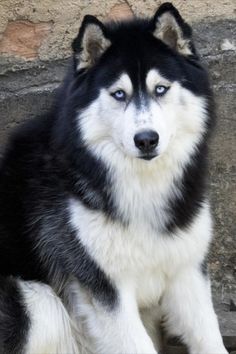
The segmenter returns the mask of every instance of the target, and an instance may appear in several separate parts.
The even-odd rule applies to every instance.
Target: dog
[[[102,23],[94,16],[86,16],[72,45],[73,55],[67,75],[60,89],[50,112],[25,124],[11,136],[1,163],[0,186],[0,343],[3,353],[160,354],[157,331],[160,321],[168,334],[182,339],[191,354],[226,354],[211,298],[210,282],[205,265],[212,234],[212,221],[207,194],[207,149],[209,137],[214,124],[214,104],[207,73],[201,63],[193,42],[191,29],[171,3],[161,5],[152,18],[146,19],[136,18],[114,23]]]

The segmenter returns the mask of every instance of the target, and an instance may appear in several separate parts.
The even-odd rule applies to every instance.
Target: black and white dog
[[[1,164],[0,186],[0,346],[3,353],[40,353],[151,354],[158,353],[156,324],[161,320],[169,334],[180,336],[188,347],[191,354],[223,354],[227,352],[223,345],[211,298],[210,283],[203,266],[212,236],[212,222],[205,187],[207,145],[213,119],[212,97],[207,75],[200,63],[192,41],[191,30],[171,4],[167,3],[162,5],[151,19],[136,19],[118,23],[103,24],[94,16],[86,16],[73,46],[74,53],[72,65],[50,113],[26,124],[12,136]]]

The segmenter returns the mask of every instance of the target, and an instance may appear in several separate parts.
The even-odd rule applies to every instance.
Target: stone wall
[[[47,110],[52,102],[53,94],[60,83],[65,72],[70,51],[70,43],[77,33],[83,16],[88,13],[96,16],[102,20],[120,18],[124,16],[141,15],[152,15],[162,1],[148,0],[111,0],[107,1],[77,0],[0,0],[0,146],[3,147],[9,133],[13,127],[21,122]],[[198,48],[203,59],[209,68],[215,93],[218,119],[218,124],[211,143],[210,170],[210,187],[213,213],[215,218],[215,238],[210,255],[209,260],[215,295],[218,303],[224,304],[224,308],[230,309],[230,300],[236,302],[236,250],[235,245],[236,229],[235,225],[236,213],[236,82],[236,4],[234,0],[215,1],[211,0],[176,0],[172,2],[177,6],[183,16],[193,27]]]
[[[144,16],[152,15],[156,8],[165,1],[149,0],[131,0],[127,1],[117,0],[108,0],[104,1],[100,0],[39,0],[0,0],[0,53],[5,56],[12,55],[16,57],[28,60],[35,60],[36,58],[44,61],[64,58],[70,55],[70,44],[72,39],[76,34],[78,30],[80,22],[85,14],[95,15],[100,19],[112,18],[129,14],[146,15]],[[174,0],[173,3],[180,10],[182,15],[190,22],[198,22],[206,18],[213,21],[235,18],[235,0],[216,1],[212,0]]]

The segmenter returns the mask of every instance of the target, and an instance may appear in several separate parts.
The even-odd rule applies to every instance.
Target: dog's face
[[[197,62],[189,28],[179,16],[175,9],[161,7],[151,21],[135,21],[118,25],[113,28],[110,24],[106,27],[97,20],[89,17],[82,26],[79,38],[79,44],[77,69],[83,84],[86,80],[87,95],[91,97],[79,112],[78,117],[79,125],[85,143],[89,146],[95,146],[106,143],[112,144],[127,156],[147,160],[151,160],[171,149],[178,149],[179,144],[188,148],[193,147],[200,139],[206,128],[207,116],[206,112],[207,102],[205,97],[208,93],[208,85],[205,73]]]
[[[142,79],[134,76],[135,81],[132,81],[131,77],[128,72],[124,72],[108,87],[101,90],[98,100],[98,104],[100,107],[100,120],[105,120],[109,126],[109,131],[113,140],[119,149],[121,149],[126,155],[150,160],[163,153],[167,147],[171,137],[175,132],[175,117],[172,104],[174,92],[179,89],[174,84],[170,92],[172,83],[163,77],[155,67],[146,72]]]

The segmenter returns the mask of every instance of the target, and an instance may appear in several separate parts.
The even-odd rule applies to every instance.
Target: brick
[[[17,21],[9,22],[3,34],[2,38],[0,42],[0,53],[9,56],[13,56],[22,58],[26,60],[32,60],[38,57],[38,51],[41,45],[43,40],[46,38],[50,31],[52,26],[52,22],[46,22],[34,23],[24,20],[26,21]]]
[[[111,8],[111,9],[108,15],[108,19],[111,20],[119,20],[132,18],[134,15],[131,9],[128,4],[124,3],[122,4],[118,4]]]

